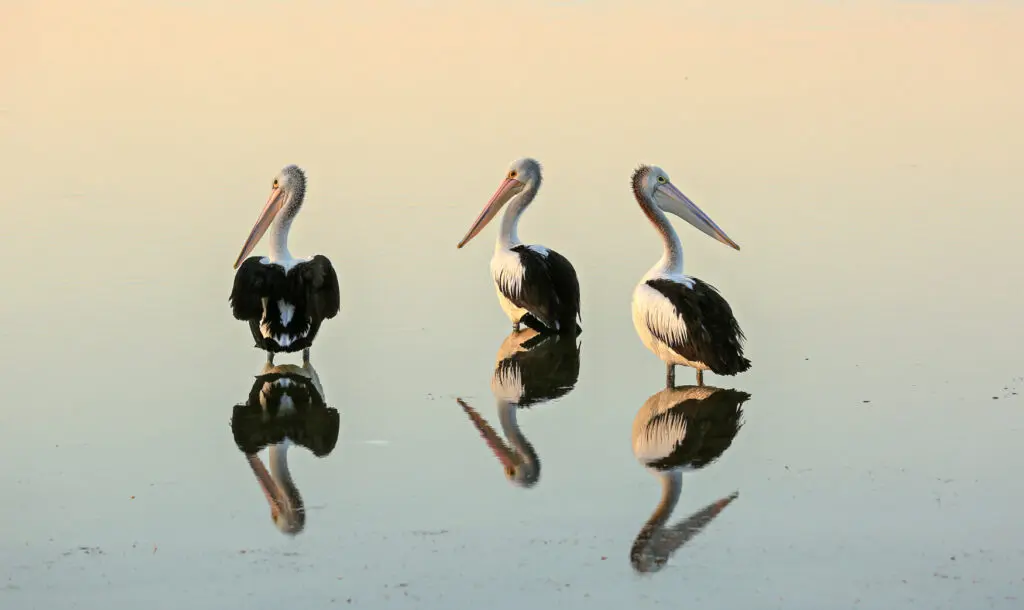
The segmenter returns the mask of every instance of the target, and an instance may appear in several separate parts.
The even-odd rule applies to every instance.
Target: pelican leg
[[[513,332],[519,332],[520,330],[520,323],[521,322],[517,321],[512,324]]]
[[[267,354],[267,363],[271,365],[273,365],[274,364],[274,360],[275,354],[272,352],[268,351]]]
[[[702,386],[704,385],[703,376],[703,370],[699,369],[696,369],[696,373],[697,383],[698,386]]]
[[[667,364],[666,375],[666,387],[672,389],[675,385],[675,368],[673,364]]]
[[[310,347],[309,349],[308,347],[303,349],[302,356],[303,362],[304,364],[308,364],[310,359]]]

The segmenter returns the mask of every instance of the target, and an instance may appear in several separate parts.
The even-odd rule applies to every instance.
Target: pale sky
[[[908,277],[935,282],[956,273],[969,273],[1006,312],[1021,301],[1007,286],[1020,277],[1016,243],[1024,187],[1018,178],[1024,157],[1024,4],[1004,2],[738,3],[632,2],[115,2],[16,3],[1,26],[4,62],[0,155],[10,176],[2,205],[12,210],[18,227],[0,250],[32,251],[38,269],[59,269],[67,252],[95,265],[118,260],[121,274],[87,281],[147,281],[156,266],[168,281],[221,286],[278,169],[298,162],[310,176],[309,200],[293,232],[293,253],[329,253],[356,290],[368,290],[381,264],[415,282],[451,289],[486,271],[494,230],[485,231],[467,250],[453,248],[511,160],[529,154],[545,164],[545,187],[520,228],[523,238],[569,253],[581,271],[618,279],[603,297],[627,299],[631,284],[658,258],[658,243],[629,197],[627,177],[639,161],[660,164],[744,249],[739,256],[681,226],[689,271],[713,277],[739,299],[770,293],[782,283],[812,280],[837,289],[869,274],[875,288],[909,304],[921,293]],[[14,282],[41,287],[39,274],[16,274]],[[620,246],[636,255],[625,262],[608,254]],[[586,290],[604,290],[605,283],[587,282]],[[822,305],[812,293],[804,306]]]

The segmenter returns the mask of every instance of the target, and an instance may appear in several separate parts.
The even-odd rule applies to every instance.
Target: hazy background
[[[471,572],[449,582],[420,560],[449,603],[471,605],[473,587],[507,587],[512,600],[523,581],[505,565],[488,572],[475,558],[517,551],[501,542],[508,515],[585,515],[582,531],[603,531],[623,513],[622,539],[598,550],[615,563],[584,582],[625,604],[708,598],[732,607],[789,595],[779,608],[909,604],[898,568],[981,537],[1008,578],[992,578],[992,563],[976,564],[977,587],[911,579],[910,591],[951,607],[1007,604],[1020,586],[1019,461],[1021,363],[1024,200],[1024,6],[1016,2],[494,2],[158,1],[24,2],[0,1],[0,159],[3,163],[3,381],[10,394],[0,410],[1,449],[0,567],[22,566],[7,608],[165,589],[164,573],[233,591],[232,577],[251,590],[264,582],[245,565],[227,563],[224,580],[199,572],[213,545],[232,554],[241,543],[303,548],[314,557],[307,579],[342,553],[352,562],[379,561],[383,581],[404,578],[377,533],[442,526],[483,541],[444,556]],[[632,287],[660,255],[658,240],[632,199],[627,180],[639,162],[656,163],[743,248],[737,253],[677,222],[689,272],[714,284],[727,296],[747,332],[753,369],[739,378],[710,381],[754,394],[730,473],[691,501],[698,507],[746,482],[740,498],[700,540],[729,551],[695,560],[711,574],[678,590],[679,575],[636,585],[622,556],[656,498],[654,484],[629,455],[628,424],[645,398],[659,389],[665,369],[637,340],[628,311]],[[292,162],[308,172],[307,202],[292,231],[292,253],[329,255],[341,276],[342,315],[323,329],[313,356],[331,403],[342,410],[343,440],[388,440],[391,445],[349,446],[302,475],[309,503],[330,506],[297,540],[284,540],[273,528],[226,425],[232,403],[242,401],[263,357],[228,311],[231,265],[280,168]],[[583,369],[578,390],[534,423],[537,444],[558,457],[538,489],[525,493],[508,486],[451,398],[461,394],[487,406],[493,354],[509,329],[487,277],[494,226],[461,251],[454,247],[515,158],[529,155],[545,164],[545,185],[519,228],[524,240],[558,249],[576,264],[583,290]],[[168,562],[143,577],[123,566],[103,568],[113,583],[90,589],[46,564],[78,544],[125,548],[137,540],[164,545],[144,560]],[[818,469],[814,483],[780,490],[767,482],[787,463]],[[538,579],[569,564],[551,552],[516,564]],[[933,503],[935,480],[958,479],[959,510]],[[762,577],[766,561],[774,571],[765,596],[740,584]],[[123,498],[154,485],[147,510]],[[302,589],[322,604],[319,579]],[[77,578],[97,576],[88,561]],[[745,556],[753,544],[772,553]],[[475,498],[484,479],[495,489]],[[815,568],[831,578],[799,576]],[[566,522],[544,521],[557,534]]]

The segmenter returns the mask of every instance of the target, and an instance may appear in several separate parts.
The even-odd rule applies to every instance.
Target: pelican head
[[[297,165],[288,165],[280,171],[273,181],[271,191],[267,202],[242,248],[240,253],[234,264],[234,268],[238,268],[242,261],[253,249],[279,214],[283,208],[287,208],[286,213],[282,218],[290,219],[297,213],[304,194],[306,179],[303,171]]]
[[[677,188],[673,184],[665,171],[659,167],[642,165],[633,173],[633,187],[636,194],[662,211],[676,215],[711,237],[739,251],[740,247],[692,201]]]
[[[536,191],[542,181],[542,172],[540,163],[532,158],[523,158],[513,162],[508,169],[503,181],[481,212],[463,239],[458,243],[457,248],[461,248],[480,232],[497,214],[508,201],[529,187]]]

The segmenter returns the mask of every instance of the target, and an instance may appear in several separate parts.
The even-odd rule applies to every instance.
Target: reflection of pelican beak
[[[523,183],[513,178],[506,178],[488,202],[463,239],[458,243],[457,248],[461,248],[480,232],[494,217],[509,200],[523,188]]]
[[[665,566],[672,555],[697,535],[733,501],[739,496],[737,491],[710,504],[669,528],[664,527],[673,506],[665,506],[667,498],[663,498],[658,508],[641,530],[630,551],[630,560],[635,571],[642,573],[658,572]]]
[[[305,510],[297,490],[291,486],[286,471],[283,475],[287,478],[283,484],[279,482],[268,472],[263,463],[255,454],[247,454],[247,458],[270,506],[272,520],[274,524],[282,533],[293,536],[299,534],[305,527]],[[280,457],[271,452],[272,467],[280,478],[283,474],[278,471],[280,463],[274,461]]]
[[[514,476],[519,465],[518,460],[510,447],[505,444],[493,428],[471,407],[460,398],[456,400],[463,409],[489,447],[502,464],[506,476],[510,478]]]
[[[253,249],[265,233],[280,210],[285,199],[284,193],[279,187],[275,187],[272,191],[270,196],[256,223],[246,241],[233,267],[237,269],[242,261]]]
[[[270,507],[272,518],[276,523],[286,502],[279,487],[257,455],[253,454],[248,454],[247,458],[252,469],[257,478]]]

